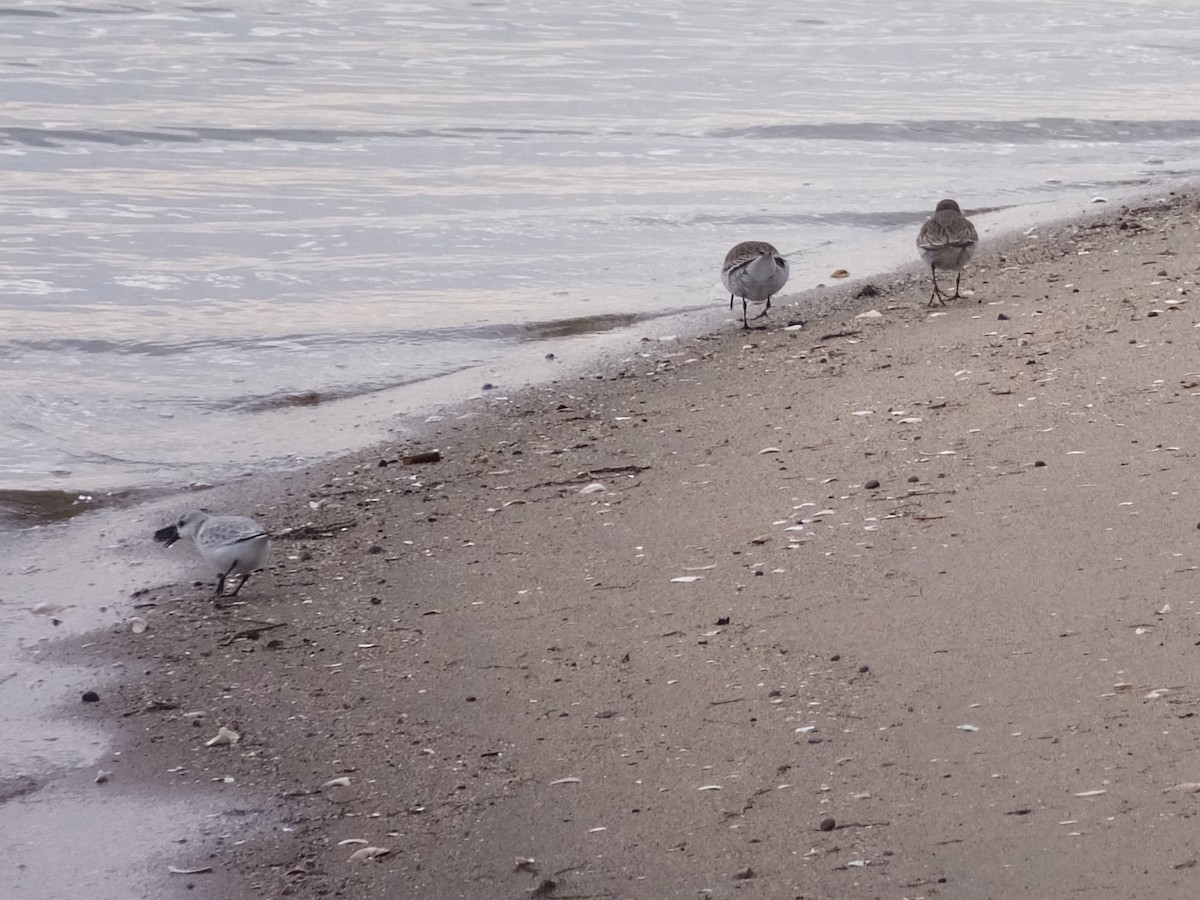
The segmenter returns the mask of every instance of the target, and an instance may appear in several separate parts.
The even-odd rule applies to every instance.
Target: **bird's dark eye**
[[[776,256],[775,261],[777,265],[782,266],[786,264],[784,258]]]

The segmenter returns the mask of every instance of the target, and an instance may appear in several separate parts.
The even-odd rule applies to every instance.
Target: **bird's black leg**
[[[216,596],[218,599],[222,597],[227,579],[229,575],[237,565],[236,559],[233,564],[224,573],[220,573],[218,577]]]
[[[250,576],[249,572],[240,579],[240,580],[236,588],[233,590],[229,596],[236,596],[248,580]]]
[[[931,265],[931,275],[933,283],[933,292],[929,300],[928,306],[932,306],[935,298],[943,305],[945,305],[945,301],[942,294],[939,289],[936,276],[936,266]]]
[[[731,293],[730,302],[730,310],[734,309],[734,305],[735,295]]]
[[[768,297],[764,309],[760,314],[755,317],[756,320],[760,318],[765,317],[770,308],[771,304],[771,299],[772,298]]]
[[[743,297],[743,330],[749,330],[749,328],[747,316],[748,304],[747,300]]]
[[[961,269],[959,269],[956,279],[954,295],[949,299],[956,299],[960,298],[959,288],[961,276]],[[976,299],[978,303],[982,303],[982,298],[980,297]]]

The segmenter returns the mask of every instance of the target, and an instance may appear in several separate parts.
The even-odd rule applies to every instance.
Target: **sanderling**
[[[726,255],[721,273],[722,284],[731,292],[730,309],[733,309],[735,296],[743,298],[743,327],[748,330],[747,304],[765,302],[765,307],[756,319],[767,315],[771,302],[771,297],[783,287],[789,276],[789,264],[770,243],[758,241],[746,241],[736,245]]]
[[[951,199],[944,199],[939,202],[933,215],[920,229],[916,242],[923,260],[930,265],[933,281],[933,290],[929,302],[930,306],[936,298],[944,306],[946,299],[959,299],[959,284],[962,268],[971,260],[979,237],[973,224],[962,215],[958,203]],[[938,286],[936,274],[938,269],[957,270],[954,294],[948,298],[944,297]]]
[[[222,598],[227,577],[234,574],[242,576],[237,586],[228,596],[235,596],[249,579],[251,573],[262,566],[267,556],[269,547],[269,535],[262,526],[250,518],[238,516],[212,516],[200,511],[192,511],[181,517],[177,522],[155,531],[154,539],[165,543],[168,547],[181,538],[191,538],[201,556],[218,566],[217,597]]]

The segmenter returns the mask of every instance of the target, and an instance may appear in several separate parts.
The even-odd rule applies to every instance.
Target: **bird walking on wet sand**
[[[935,298],[944,306],[947,299],[951,300],[960,298],[959,287],[962,269],[972,257],[978,241],[976,229],[970,221],[962,215],[958,203],[951,199],[944,199],[939,202],[933,215],[920,229],[916,242],[923,260],[930,265],[933,282],[933,290],[928,305],[932,305]],[[937,283],[937,269],[957,270],[954,294],[948,297],[944,296]]]
[[[265,563],[269,549],[269,534],[263,527],[252,519],[240,516],[212,516],[200,511],[192,511],[182,516],[178,521],[154,532],[154,540],[163,542],[168,547],[181,538],[190,538],[205,561],[215,564],[218,570],[216,598],[223,598],[226,581],[233,575],[241,576],[238,584],[228,596],[235,596],[247,582],[251,574]]]
[[[721,282],[731,292],[730,307],[732,311],[735,297],[743,298],[743,328],[748,330],[747,304],[765,302],[764,310],[754,319],[765,317],[770,307],[771,297],[783,287],[789,276],[789,264],[772,244],[760,241],[747,241],[735,245],[726,255],[721,273]]]

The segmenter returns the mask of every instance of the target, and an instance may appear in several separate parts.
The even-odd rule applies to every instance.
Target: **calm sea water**
[[[852,2],[767,8],[752,2],[661,0],[645,3],[238,0],[220,3],[0,3],[0,491],[96,491],[191,482],[373,441],[412,401],[404,386],[424,385],[426,398],[455,391],[442,377],[479,367],[473,385],[500,380],[519,351],[571,355],[590,332],[696,307],[711,307],[714,325],[729,315],[716,275],[725,250],[739,239],[769,239],[792,258],[792,290],[812,285],[879,242],[903,245],[939,197],[952,194],[970,208],[1019,206],[1195,174],[1200,156],[1200,19],[1191,0]]]

